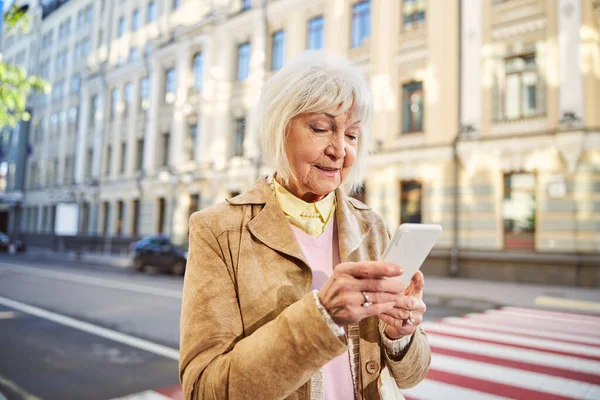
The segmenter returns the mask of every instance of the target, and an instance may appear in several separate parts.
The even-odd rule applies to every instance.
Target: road
[[[177,357],[182,278],[150,273],[139,274],[125,268],[81,264],[73,261],[34,260],[30,257],[0,255],[0,400],[3,394],[7,399],[114,399],[142,392],[149,399],[182,398],[178,383]],[[600,317],[567,314],[525,309],[496,309],[492,304],[426,297],[428,307],[425,326],[434,354],[431,371],[427,379],[415,388],[404,392],[409,399],[463,398],[468,399],[535,398],[600,398]],[[560,382],[562,388],[551,382]]]

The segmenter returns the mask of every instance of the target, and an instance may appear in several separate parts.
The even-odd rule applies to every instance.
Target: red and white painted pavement
[[[438,321],[424,324],[433,353],[431,368],[427,378],[414,388],[403,391],[407,399],[446,399],[479,400],[514,399],[541,400],[583,399],[600,400],[600,316],[522,308],[506,307],[501,309],[458,317],[451,317]],[[122,398],[128,400],[150,400],[183,399],[183,395],[179,386],[162,390],[144,392]]]

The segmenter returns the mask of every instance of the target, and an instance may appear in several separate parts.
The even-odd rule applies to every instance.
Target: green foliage
[[[6,126],[13,127],[21,120],[29,120],[30,115],[26,110],[26,105],[27,97],[32,91],[45,93],[49,93],[50,89],[50,84],[41,78],[36,76],[28,76],[24,68],[2,62],[2,53],[0,56],[0,130]],[[21,31],[26,31],[28,25],[27,16],[24,10],[14,5],[4,16],[5,32],[9,32],[18,27]]]

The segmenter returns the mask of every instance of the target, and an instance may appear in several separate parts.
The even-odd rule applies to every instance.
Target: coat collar
[[[266,246],[300,260],[309,265],[287,220],[267,182],[266,177],[261,177],[250,190],[234,198],[226,200],[232,205],[265,205],[247,225],[251,233]],[[371,223],[361,216],[361,210],[371,209],[359,201],[344,194],[339,187],[336,191],[337,206],[336,211],[336,220],[338,232],[340,256],[342,262],[346,261],[352,252],[356,250],[371,229]]]

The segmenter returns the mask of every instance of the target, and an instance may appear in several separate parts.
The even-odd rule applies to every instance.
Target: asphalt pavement
[[[33,257],[29,255],[0,255],[0,400],[43,399],[113,399],[137,393],[143,393],[127,399],[160,398],[177,398],[182,395],[163,395],[167,388],[178,388],[178,369],[177,365],[182,277],[151,273],[137,273],[130,268],[66,259]],[[445,281],[441,279],[428,279],[425,300],[428,306],[425,321],[435,354],[436,368],[418,390],[406,393],[412,398],[418,398],[432,390],[440,391],[440,398],[449,398],[442,393],[478,394],[467,386],[485,391],[477,379],[494,380],[514,372],[505,368],[508,362],[480,355],[477,373],[489,370],[489,374],[467,382],[462,374],[471,374],[468,369],[455,376],[451,374],[474,359],[464,353],[473,349],[502,357],[513,357],[510,346],[522,346],[521,341],[512,345],[513,335],[499,337],[500,333],[490,333],[484,338],[479,331],[519,330],[526,335],[549,336],[548,329],[532,319],[531,315],[545,323],[554,324],[554,319],[575,320],[586,347],[574,348],[576,358],[593,350],[596,339],[589,338],[599,327],[597,319],[568,314],[545,314],[541,311],[502,309],[510,300],[512,287],[516,295],[513,300],[517,302],[530,302],[540,293],[557,293],[556,288],[528,288],[509,284],[505,286],[482,282]],[[575,377],[591,383],[600,375],[600,354],[591,360],[586,375]],[[538,355],[562,345],[560,341],[539,349],[536,341],[531,341],[533,363],[539,363]],[[567,295],[579,295],[582,300],[595,300],[597,293],[562,288]],[[530,398],[533,392],[516,391],[516,398]],[[464,349],[462,354],[455,347],[465,340],[472,341]],[[524,314],[530,326],[509,326],[521,321]],[[476,328],[466,332],[457,325],[469,323]],[[555,376],[565,377],[571,372],[553,369]],[[465,296],[476,289],[489,296]],[[522,363],[516,366],[510,368],[530,368]],[[510,347],[496,350],[498,345]],[[458,321],[454,316],[466,316]],[[525,350],[518,350],[515,358]],[[499,318],[505,319],[494,325]],[[588,389],[582,386],[581,393]]]

